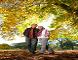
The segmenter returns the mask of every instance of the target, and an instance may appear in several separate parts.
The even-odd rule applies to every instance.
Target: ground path
[[[0,60],[78,60],[78,50],[71,50],[59,51],[55,51],[55,54],[50,54],[46,53],[44,54],[39,54],[37,51],[37,53],[33,55],[28,52],[24,50],[0,50]]]

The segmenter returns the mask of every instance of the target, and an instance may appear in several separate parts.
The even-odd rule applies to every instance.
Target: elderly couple
[[[28,28],[23,32],[25,33],[23,33],[26,38],[27,47],[29,51],[33,54],[35,54],[37,44],[38,40],[40,41],[41,45],[41,47],[40,54],[44,54],[46,50],[46,46],[48,41],[49,34],[48,30],[47,30],[42,26],[38,26],[38,28],[36,28],[37,26],[37,24],[32,24],[30,28]],[[49,53],[52,53],[51,49],[50,51],[49,49]]]

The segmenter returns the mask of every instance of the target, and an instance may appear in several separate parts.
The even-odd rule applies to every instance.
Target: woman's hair
[[[42,29],[46,29],[42,26],[38,26],[38,28],[41,27]]]

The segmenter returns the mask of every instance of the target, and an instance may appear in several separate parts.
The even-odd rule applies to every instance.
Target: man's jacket
[[[23,32],[24,36],[29,37],[29,34],[32,28],[28,28]],[[37,36],[39,29],[35,28],[34,27],[33,34],[33,38],[37,38]]]

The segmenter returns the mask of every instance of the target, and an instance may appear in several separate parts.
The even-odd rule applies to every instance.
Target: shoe
[[[56,54],[54,52],[50,52],[49,54]]]
[[[33,51],[29,51],[33,54],[37,53],[34,51]]]
[[[45,53],[40,53],[37,55],[43,55]]]

